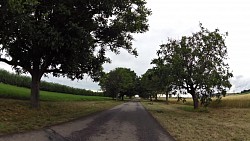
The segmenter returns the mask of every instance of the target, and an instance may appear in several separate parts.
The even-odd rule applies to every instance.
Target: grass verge
[[[78,102],[80,101],[68,102],[51,102],[45,101],[41,102],[41,107],[39,110],[29,109],[29,101],[25,100],[1,99],[0,97],[0,112],[1,110],[0,119],[0,135],[2,135],[11,133],[28,131],[30,130],[43,128],[43,127],[52,125],[68,121],[77,118],[88,115],[89,114],[108,109],[116,105],[121,104],[121,102],[111,101],[112,100],[106,101],[86,101]]]
[[[163,102],[148,102],[144,101],[142,103],[147,110],[151,113],[170,134],[178,141],[216,141],[220,140],[221,141],[250,141],[250,108],[218,108],[220,109],[213,108],[209,108],[209,110],[199,110],[197,111],[193,110],[192,106],[188,105],[173,104],[167,105]]]

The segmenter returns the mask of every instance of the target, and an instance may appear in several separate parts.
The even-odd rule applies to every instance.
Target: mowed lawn
[[[118,101],[114,101],[109,98],[105,97],[91,96],[85,96],[65,94],[49,92],[41,91],[41,108],[38,110],[31,109],[29,101],[30,89],[23,88],[2,84],[0,84],[0,101],[0,135],[19,132],[23,132],[41,128],[52,125],[57,124],[85,116],[89,114],[105,110],[113,107],[122,103]]]
[[[142,102],[144,106],[163,126],[177,141],[250,141],[250,107],[246,107],[250,102],[250,94],[246,95],[242,95],[230,96],[225,97],[219,105],[214,104],[210,105],[214,108],[203,109],[195,111],[191,105],[189,100],[187,104],[178,103],[172,104],[174,103],[168,105],[163,102],[155,102],[151,103],[146,101]],[[171,101],[172,102],[176,101],[173,98]]]

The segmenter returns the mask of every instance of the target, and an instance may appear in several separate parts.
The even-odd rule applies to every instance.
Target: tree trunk
[[[199,106],[199,102],[198,97],[195,93],[195,91],[191,91],[191,93],[189,94],[191,94],[193,99],[193,103],[194,109],[198,109]]]
[[[116,95],[116,101],[118,101],[118,92]]]
[[[32,75],[31,90],[31,108],[35,108],[36,109],[40,108],[39,94],[40,90],[39,91],[40,86],[40,82],[41,76],[40,78],[39,73],[33,73]]]
[[[166,104],[169,104],[168,97],[169,99],[168,95],[168,91],[166,91]]]
[[[197,96],[195,95],[193,96],[191,97],[193,97],[193,101],[194,109],[198,109],[199,107],[199,101]]]
[[[157,94],[155,94],[155,101],[158,101],[157,96]]]
[[[192,96],[194,109],[198,109],[199,107],[199,102],[198,97],[195,92],[195,88],[194,90],[193,86],[192,84],[191,89],[192,90],[188,91]]]
[[[150,94],[150,101],[152,101],[152,96]]]

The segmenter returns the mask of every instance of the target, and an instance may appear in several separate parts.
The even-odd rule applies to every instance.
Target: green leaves
[[[217,28],[212,32],[205,28],[200,23],[200,31],[192,34],[194,35],[188,37],[184,36],[179,40],[169,39],[168,43],[160,45],[161,49],[157,51],[158,59],[162,61],[164,66],[168,66],[173,78],[173,85],[181,90],[185,89],[189,93],[196,99],[201,99],[202,103],[205,105],[210,102],[212,96],[224,93],[226,88],[232,87],[228,79],[232,77],[232,74],[229,70],[229,65],[223,61],[227,59],[227,48],[225,44],[225,39],[227,34],[221,34]]]
[[[33,7],[39,4],[38,0],[7,0],[8,2],[8,6],[9,4],[10,10],[14,13],[23,14],[27,12],[29,10],[28,7]]]
[[[1,0],[0,5],[0,61],[7,63],[12,66],[18,73],[29,72],[34,80],[32,92],[32,106],[38,107],[39,88],[37,83],[44,74],[51,73],[55,76],[66,76],[71,79],[83,79],[86,74],[90,76],[94,81],[98,81],[102,73],[102,64],[110,61],[104,54],[110,50],[118,54],[120,48],[124,48],[131,54],[137,55],[136,51],[132,46],[132,33],[140,33],[148,30],[147,17],[151,14],[150,10],[145,7],[146,2],[143,0],[112,0],[114,1],[106,0],[36,0]],[[125,85],[121,85],[126,87],[121,87],[121,92],[128,87]]]
[[[124,95],[131,95],[135,94],[133,92],[135,88],[136,82],[137,77],[135,72],[130,70],[131,69],[123,68],[116,68],[108,73],[103,75],[101,79],[99,84],[101,87],[104,92],[105,90],[106,95],[110,96],[114,98],[115,96],[119,94]]]
[[[147,17],[152,13],[149,9],[145,7],[146,2],[143,0],[116,0],[112,1],[106,0],[94,0],[90,1],[84,0],[61,0],[55,1],[33,0],[9,0],[0,2],[0,50],[10,58],[5,58],[5,56],[0,56],[7,63],[13,65],[16,70],[20,70],[32,72],[36,66],[41,74],[46,73],[53,73],[54,76],[66,76],[72,79],[82,79],[85,73],[89,75],[96,80],[97,80],[102,69],[102,64],[110,60],[105,55],[107,51],[112,51],[118,54],[120,48],[126,49],[130,54],[137,55],[136,49],[132,47],[132,42],[133,38],[132,33],[140,33],[148,31]]]

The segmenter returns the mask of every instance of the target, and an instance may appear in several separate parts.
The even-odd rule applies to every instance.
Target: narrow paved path
[[[35,137],[36,141],[42,140],[45,141],[45,139],[49,141],[172,141],[174,140],[160,125],[144,108],[139,102],[128,102],[115,107],[111,109],[85,118],[60,125],[54,126],[39,132],[43,133],[37,133],[30,134],[32,133],[14,135],[13,137],[19,138],[19,141],[23,140],[28,141],[30,137]],[[9,141],[13,141],[9,138]],[[8,140],[8,138],[4,139]]]

